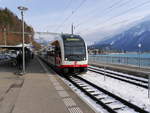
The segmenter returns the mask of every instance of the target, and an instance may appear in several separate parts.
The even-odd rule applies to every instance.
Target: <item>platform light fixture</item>
[[[24,11],[27,11],[29,9],[23,6],[19,6],[18,8],[21,12],[22,20],[22,61],[23,59],[22,63],[23,61],[22,66],[22,74],[25,74],[25,55],[24,42]]]

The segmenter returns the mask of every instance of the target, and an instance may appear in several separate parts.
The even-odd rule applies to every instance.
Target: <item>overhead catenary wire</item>
[[[106,23],[110,21],[108,20],[112,20],[120,16],[124,15],[129,12],[141,7],[150,3],[150,0],[145,2],[144,2],[137,5],[133,7],[128,9],[128,10],[125,11],[120,13],[121,14],[116,15],[105,20],[103,23]],[[99,22],[94,25],[96,25],[101,24]],[[95,29],[91,29],[91,30],[95,30],[98,29],[98,28]],[[101,28],[103,27],[100,27],[99,30]],[[87,30],[86,28],[85,30]]]
[[[108,25],[104,25],[99,28],[103,29],[107,26],[116,26],[116,25],[129,23],[131,18],[129,19],[127,19],[116,22],[112,23]],[[77,33],[81,34],[84,34],[84,32],[87,32],[91,30],[89,29],[85,29],[83,30]],[[137,16],[136,19],[137,21],[143,17],[141,16]],[[113,33],[109,33],[108,35],[107,33],[107,36],[111,36],[109,35]]]
[[[64,12],[70,7],[73,1],[74,0],[69,0],[69,1],[65,8],[64,7]]]
[[[74,9],[71,14],[67,16],[64,20],[55,30],[55,33],[57,31],[69,20],[72,16],[73,15],[78,11],[79,8],[80,10],[81,6],[88,0],[82,0],[82,1],[79,5],[79,6]]]
[[[111,9],[115,7],[121,3],[122,1],[123,0],[118,0],[120,1],[117,1],[108,7],[103,10],[103,14],[105,11],[109,11],[109,9],[111,13],[112,10]],[[75,26],[78,27],[82,24],[87,23],[87,21],[88,21],[92,18],[86,18],[86,20],[84,20]],[[94,12],[96,12],[97,11],[99,7],[97,8],[95,8],[95,9],[91,11],[86,14],[87,16],[89,13],[92,14],[93,16]],[[89,16],[92,17],[91,15]]]
[[[106,14],[104,15],[111,13],[113,10],[113,8],[119,8],[127,4],[127,3],[133,1],[131,0],[123,1],[123,4],[122,2],[121,4],[122,0],[120,0],[114,3],[110,6],[107,8],[103,10],[102,14]],[[87,19],[83,21],[76,25],[76,28],[88,22],[91,18],[87,18]],[[93,14],[93,13],[92,12],[92,14]]]
[[[66,10],[70,7],[73,1],[74,0],[69,0],[67,4],[65,6],[63,11],[61,15],[61,18],[64,17],[62,15],[64,15]],[[53,25],[48,25],[44,28],[47,28]],[[55,24],[55,26],[56,26],[56,25]]]
[[[119,14],[113,17],[114,18],[113,19],[118,17],[127,13],[133,10],[141,7],[145,5],[146,4],[150,3],[150,0],[147,1],[142,3],[137,5],[137,6],[131,8],[123,12],[122,12]],[[111,18],[110,18],[105,21],[109,21],[111,19],[113,18]]]

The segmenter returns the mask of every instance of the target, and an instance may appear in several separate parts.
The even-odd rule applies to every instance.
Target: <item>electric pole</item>
[[[4,42],[6,48],[6,28],[4,28]]]
[[[73,34],[74,27],[72,22],[71,31],[72,36]]]

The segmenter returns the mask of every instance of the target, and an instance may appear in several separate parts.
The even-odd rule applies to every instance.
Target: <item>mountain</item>
[[[0,8],[0,45],[4,45],[6,41],[7,46],[8,45],[17,45],[21,43],[22,43],[22,20],[19,19],[12,11],[7,8]],[[35,47],[39,48],[40,46],[39,44],[34,41],[33,36],[25,35],[25,43],[30,43],[32,40],[32,44],[33,43]],[[25,28],[25,32],[31,33],[34,34],[34,32],[33,28],[25,23],[24,28]],[[15,32],[21,32],[19,33],[13,33]]]
[[[113,36],[110,38],[106,40],[101,41],[94,45],[94,46],[99,48],[104,47],[108,47],[112,49],[118,50],[133,51],[139,51],[139,49],[138,45],[141,44],[141,46],[140,50],[143,51],[150,51],[150,20],[146,19],[145,19],[136,25],[130,28],[129,29],[118,34]]]

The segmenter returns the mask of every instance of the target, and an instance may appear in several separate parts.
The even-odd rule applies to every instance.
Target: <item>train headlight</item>
[[[69,59],[65,58],[66,61]]]

